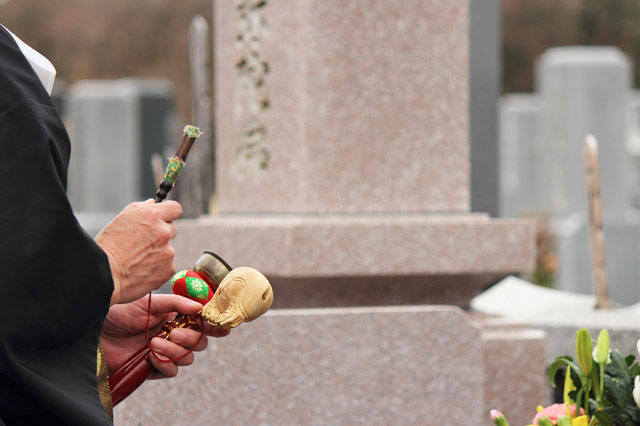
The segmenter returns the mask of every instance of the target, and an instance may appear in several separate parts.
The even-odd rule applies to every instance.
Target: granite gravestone
[[[215,2],[215,58],[216,176],[219,211],[224,215],[183,223],[176,245],[189,241],[179,251],[177,262],[188,265],[199,249],[195,241],[213,241],[233,265],[250,262],[270,276],[276,292],[280,286],[283,296],[274,300],[277,307],[360,305],[364,294],[377,294],[387,285],[397,285],[398,299],[410,303],[454,303],[464,307],[472,294],[506,274],[530,268],[534,255],[533,224],[516,220],[490,220],[486,213],[470,214],[469,107],[469,7],[466,2],[410,1],[392,5],[377,3],[364,7],[356,0],[306,4],[294,9],[278,7],[279,2]],[[366,297],[367,304],[378,304],[382,297]],[[335,278],[349,280],[349,286],[336,284]],[[259,250],[251,248],[261,241]]]

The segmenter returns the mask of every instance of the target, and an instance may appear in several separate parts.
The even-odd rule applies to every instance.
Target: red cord
[[[166,360],[159,358],[158,354],[154,351],[150,344],[149,333],[150,316],[151,306],[151,291],[148,298],[147,315],[145,330],[145,336],[148,348],[150,352],[158,361],[163,362],[174,362],[182,359],[194,351],[195,347],[199,345],[204,335],[202,318],[199,316],[201,333],[198,342],[192,347],[186,353],[179,357],[171,359]]]

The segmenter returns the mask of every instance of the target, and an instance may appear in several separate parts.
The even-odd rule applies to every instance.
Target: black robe
[[[0,425],[108,425],[112,423],[100,402],[96,376],[96,354],[101,327],[109,307],[113,283],[106,255],[82,229],[76,219],[66,196],[67,170],[70,152],[70,141],[61,120],[43,86],[10,34],[0,25],[0,342]]]

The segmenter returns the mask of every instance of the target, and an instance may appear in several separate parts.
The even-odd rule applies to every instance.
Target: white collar
[[[25,43],[14,34],[3,26],[13,37],[21,51],[32,67],[47,92],[51,94],[57,71],[51,62],[47,58]]]

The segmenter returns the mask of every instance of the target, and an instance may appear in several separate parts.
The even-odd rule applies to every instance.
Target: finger
[[[175,312],[187,315],[194,314],[202,309],[202,305],[199,303],[182,296],[167,294],[154,294],[152,298],[151,309],[151,314],[161,314]]]
[[[177,234],[177,228],[174,223],[168,223],[168,224],[170,231],[170,238],[168,239],[172,240]]]
[[[170,222],[178,218],[182,215],[182,207],[178,202],[171,200],[162,203],[156,204],[156,205],[159,210],[161,214],[162,219],[166,221],[166,222]]]
[[[164,362],[160,361],[151,353],[148,358],[150,363],[155,369],[152,374],[151,379],[169,378],[174,377],[178,374],[178,367],[175,363],[171,362]],[[165,359],[165,357],[160,357],[161,359]]]
[[[173,363],[177,366],[186,366],[192,364],[195,358],[195,355],[189,351],[189,349],[168,340],[157,338],[153,338],[151,341],[151,346],[157,356],[165,361],[171,359],[176,361],[170,362],[164,362],[157,360],[159,364],[169,364]],[[150,357],[153,358],[153,353]]]
[[[182,346],[190,350],[196,351],[200,351],[205,350],[208,345],[208,340],[206,336],[200,331],[193,330],[189,329],[175,329],[170,332],[170,341]]]
[[[212,337],[219,338],[224,337],[230,334],[231,330],[230,328],[225,328],[217,326],[214,326],[204,322],[204,331],[207,336]]]

